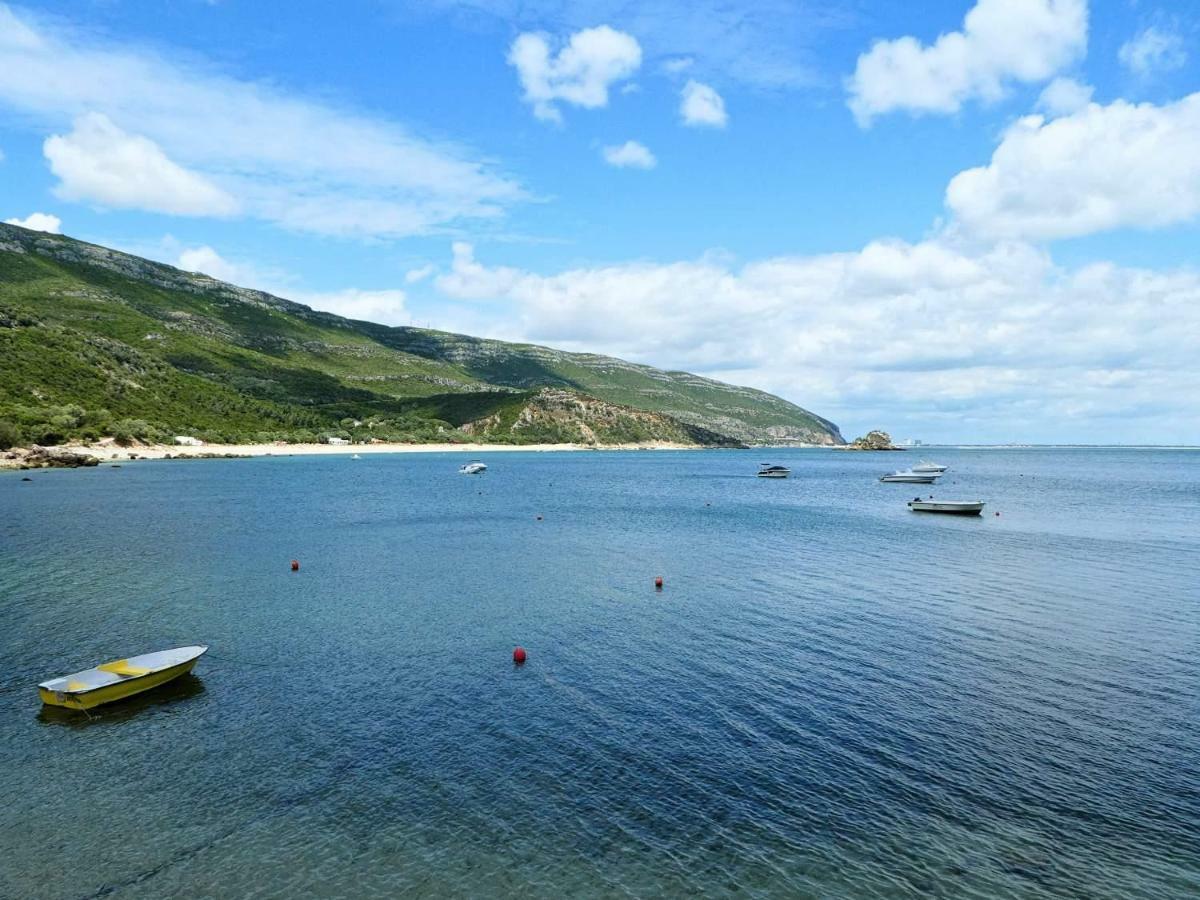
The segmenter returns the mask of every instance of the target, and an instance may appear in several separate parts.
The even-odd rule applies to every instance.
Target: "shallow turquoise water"
[[[1200,895],[1200,457],[1186,451],[937,450],[953,472],[940,486],[880,485],[877,475],[916,456],[814,451],[488,455],[486,476],[459,477],[460,456],[438,454],[139,463],[89,470],[0,474],[0,897],[435,896],[1163,897]],[[193,678],[84,720],[41,713],[33,683],[117,656],[194,642],[212,645]],[[903,504],[917,493],[990,502],[982,520],[913,515]],[[753,479],[759,457],[794,466],[789,481]],[[531,653],[522,669],[509,660],[518,642]]]

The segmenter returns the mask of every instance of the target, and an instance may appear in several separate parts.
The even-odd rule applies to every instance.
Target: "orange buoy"
[[[514,664],[520,665],[525,663],[527,658],[527,654],[524,648],[517,646],[513,652],[513,660]]]
[[[654,581],[655,586],[656,590],[663,590],[663,577],[656,577]]]
[[[300,564],[298,560],[292,559],[290,565],[291,571],[298,571],[300,568]]]

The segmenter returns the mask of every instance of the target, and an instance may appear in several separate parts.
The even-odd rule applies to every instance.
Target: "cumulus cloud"
[[[598,22],[620,23],[621,28],[636,36],[647,58],[664,61],[693,60],[699,69],[721,73],[723,79],[762,88],[793,89],[822,85],[826,79],[814,61],[831,32],[857,25],[855,14],[831,3],[799,2],[792,0],[756,0],[752,3],[732,3],[727,0],[690,0],[684,13],[678,0],[589,0],[585,2],[558,0],[398,0],[405,5],[424,13],[439,9],[465,12],[461,19],[474,24],[483,16],[493,17],[514,30],[564,34],[593,26]]]
[[[1177,34],[1165,31],[1155,27],[1150,27],[1140,32],[1120,47],[1118,57],[1120,63],[1136,76],[1144,78],[1181,68],[1186,62],[1187,54],[1181,37]]]
[[[205,245],[197,247],[184,249],[179,255],[175,263],[176,267],[186,271],[204,274],[216,279],[244,286],[255,287],[253,272],[245,267],[229,262],[219,255],[212,247]]]
[[[1200,92],[1168,105],[1132,104],[1120,100],[1106,106],[1091,104],[1074,113],[1051,120],[1036,115],[1022,118],[1006,131],[989,164],[961,172],[952,179],[946,191],[946,204],[964,226],[980,236],[1050,239],[1080,236],[1121,227],[1154,228],[1192,220],[1200,209]]]
[[[404,291],[397,289],[367,290],[349,288],[330,292],[291,292],[289,298],[319,310],[333,313],[344,317],[393,326],[408,325],[412,323],[412,318],[405,306],[406,298]]]
[[[562,116],[555,102],[559,101],[587,108],[607,106],[609,87],[634,75],[641,63],[642,52],[637,40],[630,35],[603,25],[573,33],[565,45],[554,54],[547,36],[537,33],[523,33],[514,40],[507,60],[516,68],[524,92],[523,99],[532,106],[537,118],[559,122]]]
[[[475,259],[473,244],[466,242],[453,242],[452,247],[452,262],[450,272],[436,278],[435,283],[438,290],[457,299],[478,300],[495,299],[505,296],[523,275],[518,270],[504,267],[486,268]]]
[[[912,113],[956,113],[968,99],[998,100],[1011,82],[1031,83],[1046,80],[1079,58],[1087,47],[1087,0],[980,0],[965,16],[962,30],[941,35],[932,45],[924,45],[912,36],[879,41],[858,58],[855,72],[848,82],[850,107],[860,125],[868,126],[875,117],[896,110],[906,110]]]
[[[1041,93],[1037,102],[1037,108],[1052,116],[1067,115],[1078,111],[1090,103],[1094,90],[1091,86],[1066,77],[1059,77],[1050,82]]]
[[[685,125],[697,127],[709,127],[724,128],[728,120],[723,98],[711,86],[689,79],[681,93],[680,114]]]
[[[602,155],[608,164],[615,167],[649,169],[654,168],[657,164],[657,160],[650,150],[637,141],[629,140],[622,144],[603,148]]]
[[[52,136],[45,141],[43,150],[52,172],[60,179],[54,192],[63,199],[91,202],[114,208],[131,208],[178,215],[205,216],[230,216],[238,210],[232,197],[203,177],[182,167],[169,159],[155,143],[144,137],[125,133],[101,113],[89,113],[77,119],[70,134]]]
[[[437,283],[450,298],[505,300],[502,315],[510,336],[712,375],[780,393],[851,426],[847,416],[868,424],[901,421],[949,434],[969,432],[974,439],[1115,439],[1114,427],[1142,429],[1149,410],[1157,411],[1165,432],[1182,436],[1196,422],[1200,368],[1193,350],[1200,338],[1200,275],[1190,271],[1160,273],[1101,264],[1062,270],[1044,251],[1020,242],[1004,242],[982,250],[943,238],[915,243],[876,241],[856,252],[766,259],[738,267],[714,259],[577,268],[550,275],[480,265],[469,248],[455,247],[454,274]]]
[[[495,218],[526,195],[519,185],[464,148],[415,136],[398,123],[296,95],[278,88],[223,75],[207,68],[72,32],[0,3],[0,107],[19,112],[22,121],[59,133],[68,122],[97,113],[123,133],[148,140],[166,161],[237,201],[243,213],[293,229],[327,234],[394,237],[427,233],[462,220]],[[221,207],[210,190],[205,208]]]
[[[34,230],[56,234],[61,233],[61,222],[60,218],[51,214],[35,212],[23,219],[15,218],[6,219],[4,223]]]

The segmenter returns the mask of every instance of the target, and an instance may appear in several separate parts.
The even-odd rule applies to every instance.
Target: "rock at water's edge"
[[[893,445],[890,434],[881,430],[872,430],[867,435],[857,438],[843,449],[850,450],[891,451],[900,451],[906,449]]]
[[[90,467],[97,466],[100,462],[98,458],[92,455],[65,448],[55,447],[43,447],[35,444],[31,447],[22,464],[22,468],[75,467]]]

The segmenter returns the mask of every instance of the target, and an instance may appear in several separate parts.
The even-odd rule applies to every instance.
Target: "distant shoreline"
[[[436,444],[388,443],[357,445],[299,444],[206,444],[199,446],[183,446],[162,444],[122,447],[113,443],[64,445],[62,449],[96,457],[102,463],[119,463],[142,460],[308,456],[338,456],[407,453],[448,453],[479,454],[499,452],[657,451],[731,449],[667,442],[646,442],[608,445],[550,444],[440,443]],[[926,444],[915,447],[901,447],[896,449],[931,451],[958,450],[978,451],[1060,449],[1197,451],[1200,445],[1126,445],[1038,444],[1012,445]],[[28,448],[15,448],[0,455],[0,469],[21,469]],[[846,446],[786,444],[777,446],[757,445],[746,449],[762,451],[808,449],[847,450]]]
[[[705,446],[665,442],[647,442],[596,446],[579,444],[506,444],[452,443],[430,444],[392,443],[338,445],[318,444],[206,444],[195,446],[186,446],[161,444],[123,447],[115,444],[65,444],[63,449],[96,457],[102,463],[188,458],[234,458],[311,455],[367,455],[405,453],[447,453],[479,454],[504,451],[557,452],[629,450],[704,450]],[[0,468],[20,468],[24,458],[9,459],[0,457]]]

